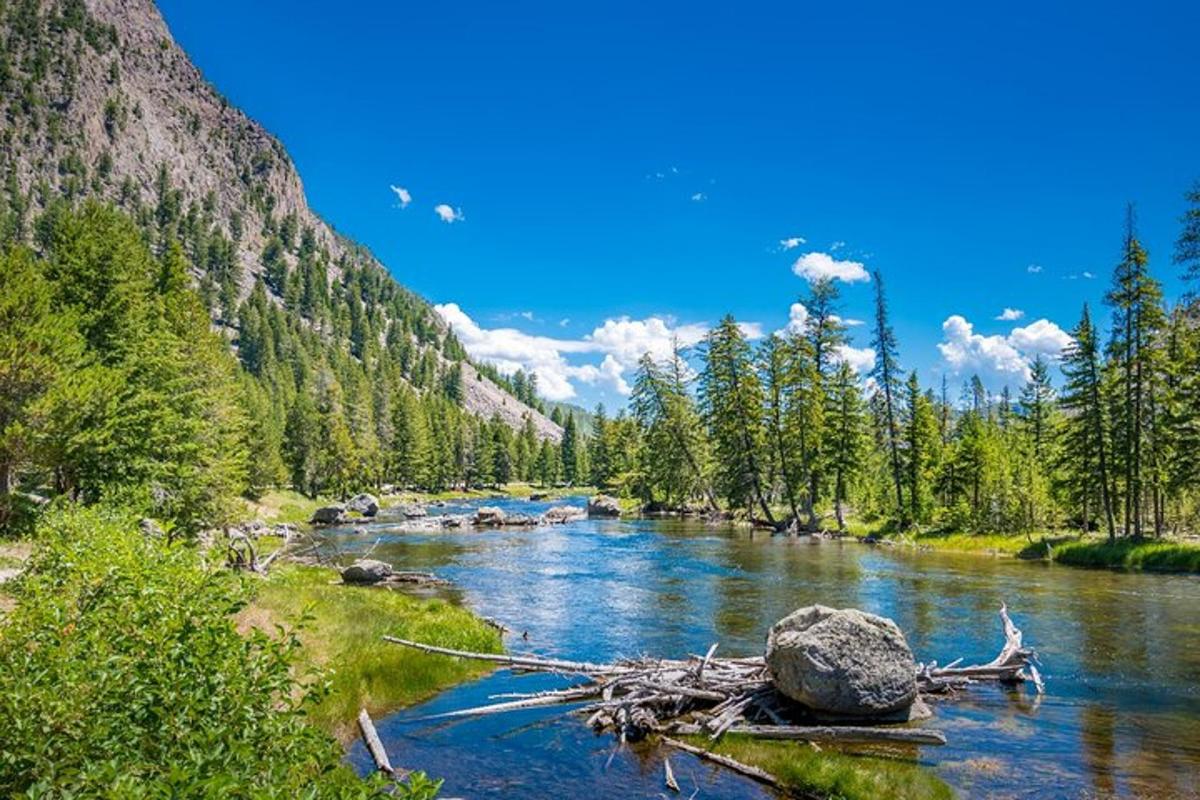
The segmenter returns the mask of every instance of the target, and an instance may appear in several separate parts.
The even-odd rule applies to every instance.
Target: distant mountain
[[[591,437],[595,428],[595,415],[582,407],[571,403],[557,401],[543,400],[542,403],[548,416],[553,416],[556,409],[565,421],[565,414],[573,414],[580,431],[583,435]]]
[[[215,323],[236,349],[240,346],[239,310],[260,283],[270,303],[332,347],[348,347],[357,357],[374,343],[412,340],[401,369],[412,383],[418,366],[430,374],[462,368],[460,401],[468,412],[487,418],[497,415],[515,429],[530,414],[539,437],[558,439],[562,429],[475,370],[454,335],[426,301],[400,286],[367,249],[339,234],[310,209],[298,172],[281,143],[209,85],[175,41],[151,0],[24,0],[0,3],[3,37],[0,47],[0,171],[0,240],[34,239],[32,224],[38,211],[56,202],[98,198],[114,203],[141,222],[150,239],[182,242]]]

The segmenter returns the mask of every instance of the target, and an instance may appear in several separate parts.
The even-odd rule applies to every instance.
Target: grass
[[[1052,557],[1055,562],[1076,566],[1098,568],[1124,568],[1151,571],[1200,573],[1200,542],[1169,541],[1146,539],[1120,539],[1111,543],[1106,539],[1089,538],[1065,543],[1053,548]]]
[[[335,502],[327,498],[312,499],[294,490],[276,489],[267,492],[256,501],[247,501],[247,516],[271,523],[285,523],[297,525],[308,523],[317,508]]]
[[[420,599],[384,588],[349,587],[334,583],[336,575],[328,569],[287,564],[273,570],[257,589],[254,599],[239,615],[239,625],[274,630],[274,625],[293,623],[307,612],[308,620],[300,633],[303,666],[325,670],[330,692],[312,712],[313,720],[345,743],[355,736],[355,719],[361,707],[376,715],[426,699],[439,691],[485,672],[488,667],[447,657],[429,655],[381,641],[384,634],[473,651],[499,652],[503,649],[498,633],[464,608],[439,599]]]
[[[954,797],[952,789],[929,769],[909,760],[838,752],[828,748],[819,751],[805,743],[764,741],[736,735],[727,735],[715,746],[705,737],[691,737],[692,743],[765,770],[773,775],[790,789],[818,794],[831,800],[947,800]]]

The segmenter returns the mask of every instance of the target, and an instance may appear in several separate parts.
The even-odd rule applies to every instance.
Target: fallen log
[[[783,789],[782,784],[773,776],[761,769],[745,764],[734,759],[669,737],[663,736],[662,741],[671,746],[733,770],[777,789]]]
[[[478,653],[434,646],[390,636],[384,635],[383,640],[429,653],[490,662],[528,669],[564,673],[595,674],[629,673],[630,669],[616,665],[602,665],[580,662],[546,659],[529,656],[511,656],[500,654]]]
[[[382,742],[366,709],[359,710],[358,723],[365,744],[376,765],[378,770],[390,776],[397,777],[401,776],[391,764]]]

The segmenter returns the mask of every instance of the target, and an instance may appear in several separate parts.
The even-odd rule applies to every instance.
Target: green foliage
[[[476,662],[429,655],[383,642],[381,636],[386,634],[475,652],[501,652],[500,638],[496,631],[463,608],[441,600],[418,599],[403,593],[366,588],[351,589],[331,583],[331,571],[321,568],[286,565],[255,586],[252,602],[241,614],[244,621],[269,630],[273,625],[306,615],[308,621],[296,634],[303,646],[297,655],[300,663],[312,669],[337,668],[328,679],[328,689],[308,711],[308,717],[344,742],[355,736],[354,721],[360,708],[376,713],[422,701],[444,688],[481,674],[487,667]]]
[[[727,735],[714,745],[707,741],[695,741],[698,745],[710,747],[716,752],[764,769],[779,779],[785,787],[805,794],[838,800],[949,800],[955,796],[950,787],[931,770],[912,761],[855,754],[815,750],[804,743],[763,741],[741,736]]]
[[[47,516],[39,528],[39,547],[15,589],[16,604],[0,630],[0,718],[0,794],[32,797],[383,797],[383,781],[362,782],[340,764],[341,752],[333,740],[306,721],[306,713],[325,691],[318,682],[299,682],[292,669],[299,643],[294,631],[239,633],[231,616],[245,604],[245,587],[227,572],[208,569],[190,546],[142,536],[131,519],[100,509],[66,508]]]
[[[1063,544],[1053,549],[1053,561],[1076,566],[1107,568],[1116,567],[1153,571],[1200,573],[1200,545],[1192,542],[1167,542],[1124,538],[1116,541],[1082,540]]]

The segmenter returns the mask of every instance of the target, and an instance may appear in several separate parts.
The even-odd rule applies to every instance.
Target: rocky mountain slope
[[[341,236],[309,208],[299,175],[281,143],[212,87],[173,39],[152,0],[17,0],[0,4],[4,36],[0,48],[0,171],[5,181],[0,213],[10,238],[31,238],[37,212],[61,197],[73,203],[92,196],[116,203],[140,219],[176,230],[176,238],[199,251],[192,258],[194,277],[211,301],[214,319],[236,347],[236,308],[258,282],[266,284],[271,300],[304,317],[304,322],[325,337],[345,336],[351,311],[308,315],[300,310],[309,294],[326,297],[348,271],[377,273],[393,308],[404,308],[406,334],[413,335],[420,349],[434,349],[441,365],[466,362],[461,347],[428,303],[394,284],[384,267],[363,247]],[[530,414],[541,437],[558,438],[562,429],[465,363],[462,402],[467,410],[485,417],[497,414],[515,428]],[[372,334],[382,338],[387,330],[386,309],[367,308]]]

